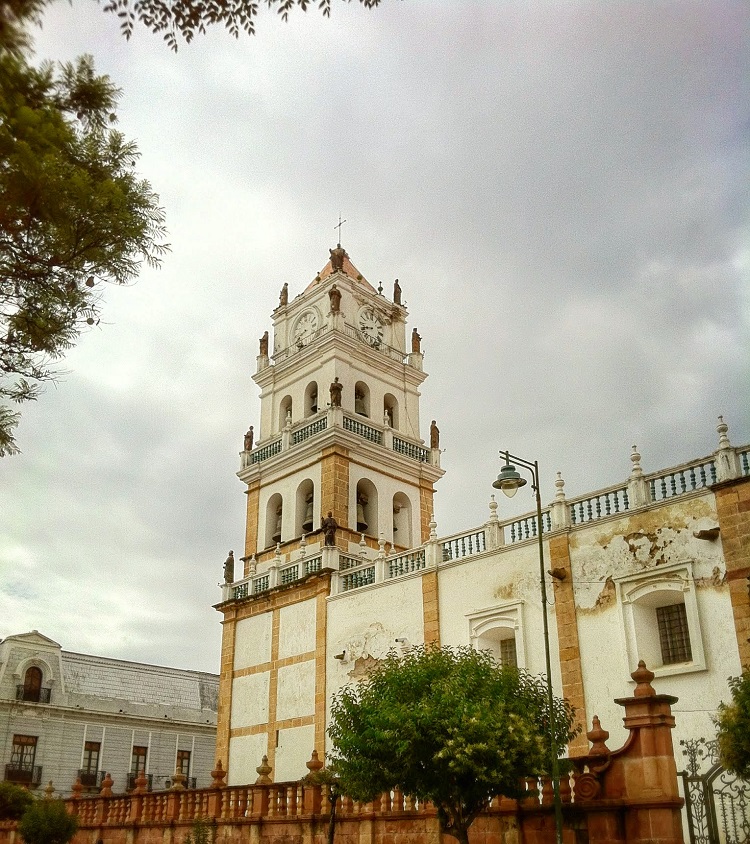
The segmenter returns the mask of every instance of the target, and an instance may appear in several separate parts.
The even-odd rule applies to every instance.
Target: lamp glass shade
[[[503,468],[496,481],[492,484],[494,488],[500,489],[508,498],[513,497],[518,489],[526,484],[526,480],[516,471],[515,466],[508,462]]]

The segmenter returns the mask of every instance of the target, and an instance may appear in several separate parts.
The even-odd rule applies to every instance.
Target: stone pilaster
[[[254,481],[248,487],[246,491],[247,498],[246,515],[245,548],[244,556],[248,558],[257,552],[258,523],[259,517],[259,501],[260,485],[259,481]],[[248,575],[246,563],[246,568],[244,576]]]
[[[555,609],[563,696],[575,707],[578,720],[584,727],[587,722],[586,706],[577,623],[573,578],[570,558],[568,538],[569,534],[566,532],[549,538],[550,569],[553,573],[552,579],[555,598]],[[569,752],[572,756],[585,755],[588,751],[588,744],[583,730],[569,745]]]
[[[726,568],[726,576],[729,584],[736,636],[740,659],[743,668],[750,667],[750,585],[750,575],[750,476],[725,483],[714,487],[719,524]]]
[[[425,644],[440,644],[438,584],[438,571],[433,569],[424,573],[421,579],[422,586],[423,610],[424,640]]]

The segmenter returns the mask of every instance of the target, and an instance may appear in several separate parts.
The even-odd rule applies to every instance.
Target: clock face
[[[307,311],[300,316],[295,325],[293,334],[295,342],[304,341],[308,339],[314,334],[318,327],[318,321],[317,316],[314,311]]]
[[[360,312],[359,319],[359,328],[364,338],[372,345],[378,345],[382,342],[383,334],[383,324],[376,312],[372,307],[367,307]]]

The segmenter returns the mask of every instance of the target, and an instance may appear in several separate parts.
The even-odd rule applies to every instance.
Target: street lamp
[[[559,762],[555,742],[553,719],[553,692],[551,674],[550,644],[547,611],[547,600],[543,544],[543,530],[538,461],[529,462],[506,451],[500,453],[505,455],[506,462],[496,480],[492,485],[509,497],[513,497],[518,489],[528,483],[516,470],[514,462],[529,470],[532,476],[532,488],[535,493],[537,517],[537,531],[540,573],[541,596],[543,615],[543,632],[546,667],[546,679],[549,713],[549,735],[556,834],[556,844],[562,844],[562,807],[560,797],[560,785]]]

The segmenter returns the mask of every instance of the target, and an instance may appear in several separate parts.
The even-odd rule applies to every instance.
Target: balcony
[[[36,787],[41,783],[42,777],[42,766],[29,765],[22,763],[10,763],[5,765],[5,780],[17,784],[32,787]]]
[[[16,685],[16,701],[22,701],[44,703],[49,703],[51,696],[51,688],[45,687],[34,689],[26,687],[22,684]]]
[[[106,774],[104,771],[91,771],[84,769],[79,769],[78,774],[81,784],[86,789],[95,789],[100,787]]]

